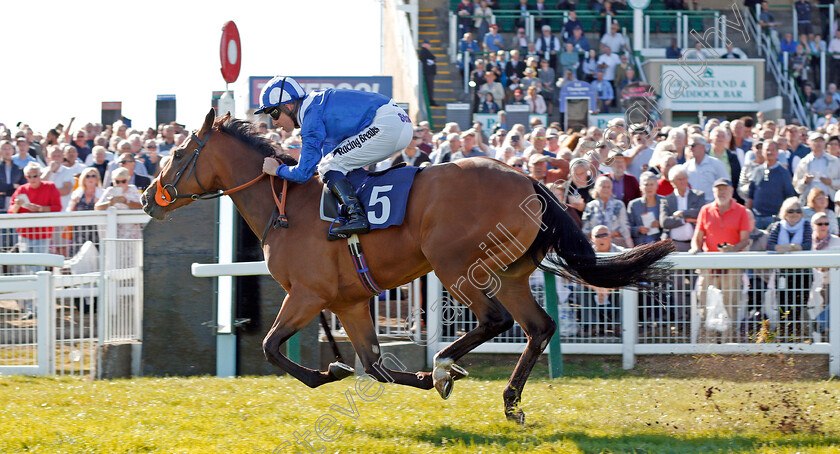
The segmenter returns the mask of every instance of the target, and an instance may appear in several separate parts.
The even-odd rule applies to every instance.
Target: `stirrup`
[[[333,232],[333,227],[337,222],[342,225],[346,222],[346,218],[338,217],[332,221],[328,230],[328,241],[333,241],[341,239],[346,239],[350,237],[350,235],[346,234]]]

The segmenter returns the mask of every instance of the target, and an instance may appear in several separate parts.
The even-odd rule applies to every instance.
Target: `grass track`
[[[271,452],[285,441],[293,446],[276,452],[308,452],[295,444],[294,433],[309,431],[313,447],[328,452],[414,453],[437,452],[554,452],[558,453],[645,452],[693,453],[698,452],[840,452],[840,381],[820,381],[740,383],[706,379],[675,379],[620,376],[604,378],[532,379],[526,388],[522,407],[528,416],[525,428],[504,421],[500,396],[506,381],[497,379],[468,379],[457,382],[452,398],[443,402],[435,392],[374,383],[366,402],[355,389],[353,377],[312,391],[289,377],[200,378],[156,378],[87,382],[69,378],[2,377],[0,383],[0,453],[34,452],[51,453],[238,453]],[[333,426],[323,432],[335,441],[324,442],[315,435],[316,420],[327,413],[335,418]],[[355,404],[355,419],[332,406],[353,409],[347,394]]]

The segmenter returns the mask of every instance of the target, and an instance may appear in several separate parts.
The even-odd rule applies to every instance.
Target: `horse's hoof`
[[[350,366],[340,362],[334,362],[329,364],[328,370],[330,374],[338,380],[340,380],[355,374],[355,370]]]
[[[453,380],[458,380],[469,376],[469,372],[468,372],[462,367],[452,363],[449,373]]]
[[[435,388],[443,399],[448,399],[450,396],[454,386],[454,381],[451,375],[443,368],[439,367],[434,368],[432,376],[434,385]]]
[[[525,416],[522,410],[518,408],[514,410],[506,410],[505,413],[507,420],[514,422],[520,425],[524,425],[525,421]]]

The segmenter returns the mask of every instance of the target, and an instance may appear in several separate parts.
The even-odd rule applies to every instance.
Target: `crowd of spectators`
[[[603,112],[615,111],[621,90],[628,84],[637,81],[637,69],[627,58],[629,47],[628,39],[621,33],[619,23],[613,21],[609,29],[603,32],[598,42],[590,43],[573,9],[561,29],[553,30],[548,20],[540,18],[540,12],[575,7],[575,2],[561,2],[555,7],[549,7],[541,0],[534,5],[522,0],[519,9],[538,18],[534,21],[539,34],[532,40],[527,37],[524,20],[518,19],[512,36],[504,37],[498,25],[489,21],[493,6],[492,2],[463,0],[457,7],[459,34],[457,64],[461,78],[467,73],[472,88],[474,111],[480,113],[495,113],[511,104],[528,104],[530,113],[553,114],[557,109],[560,90],[569,83],[578,80],[595,83],[598,94],[598,111]],[[589,7],[605,16],[617,10],[628,8],[624,0],[610,1],[591,1]]]

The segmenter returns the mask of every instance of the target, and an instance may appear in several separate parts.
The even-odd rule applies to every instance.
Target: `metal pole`
[[[682,23],[681,19],[682,13],[678,11],[676,18],[676,36],[678,43],[678,47],[685,49],[685,46],[683,42],[682,44]]]
[[[840,272],[840,268],[831,268],[829,272],[830,279],[829,292],[829,300],[828,305],[829,309],[829,343],[831,347],[831,353],[829,356],[829,374],[835,376],[840,375],[840,303]]]
[[[714,18],[715,30],[719,31],[720,27],[719,22],[720,15],[719,11],[715,11],[714,15],[715,19]],[[721,47],[720,44],[720,33],[715,33],[715,39],[714,44],[716,49]]]
[[[793,33],[794,38],[799,36],[798,31],[798,15],[795,7],[791,6],[792,10]]]
[[[834,12],[835,7],[833,1],[829,6],[829,38],[833,37],[833,33],[835,29],[835,10]]]
[[[638,289],[627,287],[621,289],[622,301],[621,308],[622,330],[622,363],[623,369],[628,370],[633,369],[635,364],[635,346],[637,339],[637,332],[638,316],[637,312],[638,300]]]
[[[650,16],[645,14],[644,19],[644,47],[649,49],[650,45]]]
[[[544,276],[544,289],[546,313],[557,323],[558,329],[554,334],[549,341],[549,368],[550,378],[558,378],[563,376],[563,363],[559,327],[560,322],[555,276],[548,272],[543,272]]]
[[[684,48],[688,48],[688,42],[689,44],[688,38],[689,34],[688,25],[689,21],[688,20],[688,15],[684,15],[683,17],[682,15],[683,22],[683,26],[682,30],[684,38],[683,39],[685,46]]]
[[[727,32],[727,26],[726,19],[727,21],[727,17],[725,14],[721,16],[722,21],[721,19],[719,22],[721,32],[723,36],[726,36]]]
[[[821,50],[820,55],[820,92],[825,94],[826,88],[826,52]]]
[[[464,51],[462,62],[463,60],[464,71],[463,75],[464,89],[464,93],[469,94],[469,85],[468,87],[469,79],[469,71],[471,56],[470,50]]]

